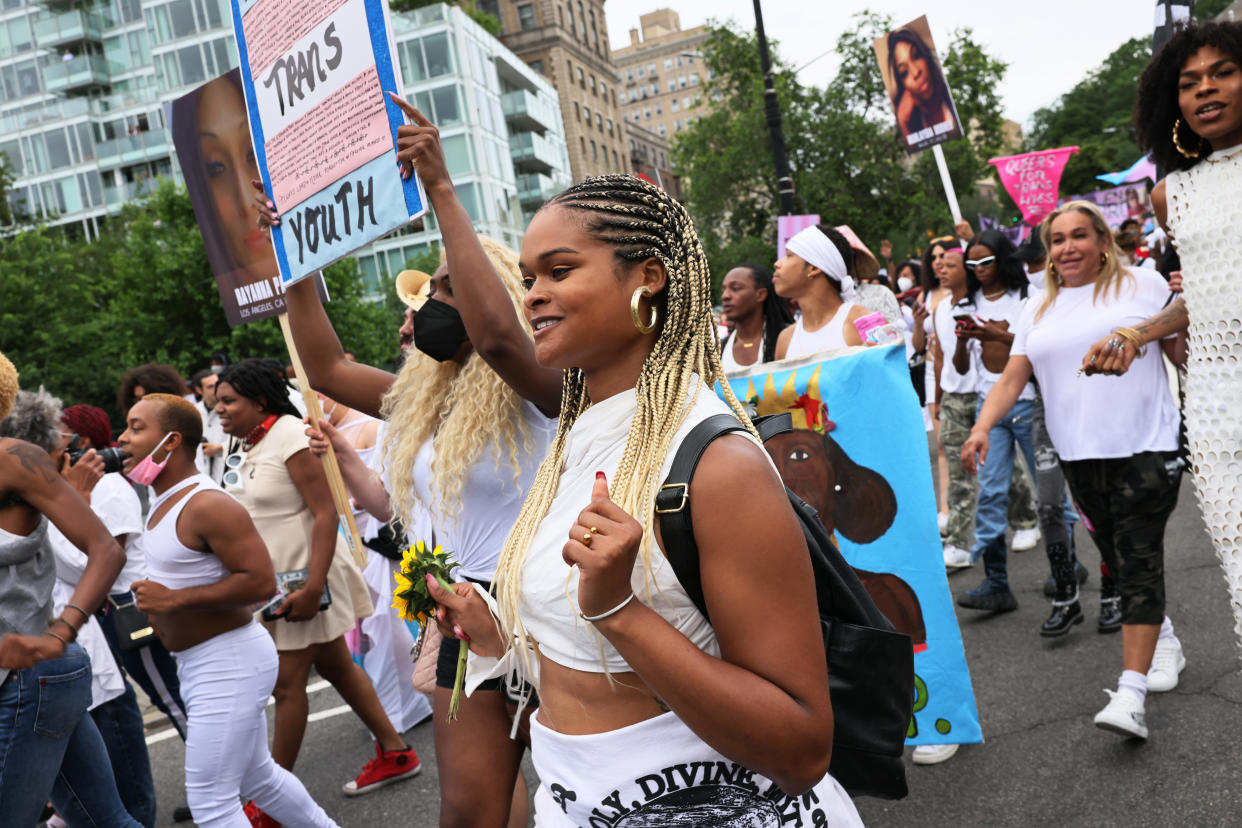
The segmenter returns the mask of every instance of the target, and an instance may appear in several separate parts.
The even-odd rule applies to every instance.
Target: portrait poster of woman
[[[950,90],[935,48],[926,16],[922,16],[874,41],[874,48],[887,92],[892,103],[903,145],[908,153],[913,153],[943,142],[961,137],[963,133]]]
[[[170,121],[176,152],[229,325],[233,326],[280,314],[285,308],[277,261],[269,232],[258,227],[251,180],[261,178],[255,157],[239,69],[235,69],[200,86],[171,104]],[[327,299],[321,278],[317,280],[322,298]]]

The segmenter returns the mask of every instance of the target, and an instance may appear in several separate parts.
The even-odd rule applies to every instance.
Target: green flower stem
[[[451,696],[447,719],[451,721],[456,719],[463,694],[469,647],[469,642],[464,639],[459,639],[459,650],[453,688]],[[453,591],[451,585],[442,577],[438,574],[432,574],[442,589]]]

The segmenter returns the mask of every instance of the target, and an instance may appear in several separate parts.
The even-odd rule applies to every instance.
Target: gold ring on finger
[[[582,540],[583,544],[589,547],[591,543],[593,536],[589,531],[582,536]]]

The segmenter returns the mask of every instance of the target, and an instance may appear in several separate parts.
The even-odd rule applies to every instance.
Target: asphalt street
[[[1120,669],[1120,636],[1096,634],[1099,557],[1086,534],[1079,530],[1080,557],[1093,572],[1082,593],[1088,620],[1063,639],[1041,640],[1037,631],[1049,608],[1041,590],[1048,566],[1040,548],[1010,557],[1011,582],[1020,604],[1017,612],[990,618],[958,611],[986,743],[963,747],[954,758],[939,766],[907,768],[911,794],[899,802],[858,799],[858,809],[869,826],[966,826],[1221,826],[1242,824],[1242,677],[1224,582],[1201,522],[1188,477],[1167,535],[1168,610],[1189,661],[1174,692],[1148,696],[1149,741],[1129,741],[1093,727],[1091,718],[1107,701],[1103,688],[1115,688]],[[369,735],[333,690],[315,680],[310,697],[312,714],[296,770],[312,795],[343,827],[394,825],[423,828],[437,825],[437,779],[429,722],[405,734],[424,762],[422,775],[361,797],[345,798],[340,786],[355,775],[374,751]],[[159,801],[159,826],[172,825],[172,808],[184,802],[182,742],[154,733],[150,750]],[[974,586],[982,574],[977,567],[949,578],[953,594]],[[533,784],[536,777],[527,763],[527,779]]]

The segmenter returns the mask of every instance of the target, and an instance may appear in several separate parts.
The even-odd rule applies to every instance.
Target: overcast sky
[[[923,14],[927,14],[937,49],[943,52],[953,28],[969,25],[987,51],[1010,65],[1001,91],[1004,114],[1027,128],[1035,110],[1050,103],[1072,87],[1122,43],[1135,36],[1151,37],[1156,0],[1002,0],[788,0],[763,0],[764,25],[769,39],[778,40],[782,58],[797,67],[813,62],[798,75],[804,84],[824,86],[838,71],[834,53],[815,59],[833,46],[854,13],[868,9],[893,16],[898,26]],[[639,16],[660,7],[672,8],[679,13],[683,29],[701,24],[710,19],[733,19],[748,29],[755,27],[752,0],[606,0],[605,6],[613,49],[629,45],[628,29],[638,26]]]

